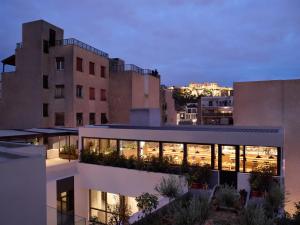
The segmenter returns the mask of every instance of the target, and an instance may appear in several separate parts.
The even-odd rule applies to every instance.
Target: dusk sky
[[[59,0],[46,1],[40,0],[1,0],[0,9],[0,55],[2,59],[14,53],[16,42],[21,42],[21,24],[32,20],[43,19],[64,29],[66,38],[74,37],[106,52],[112,57],[118,57],[123,59],[128,63],[132,63],[144,68],[158,69],[162,77],[162,83],[168,85],[185,85],[191,82],[218,82],[224,85],[231,86],[233,81],[240,81],[274,79],[287,79],[300,78],[300,0],[136,0]]]

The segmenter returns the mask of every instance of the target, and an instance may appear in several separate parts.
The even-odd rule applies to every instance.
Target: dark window
[[[90,87],[89,90],[89,99],[91,100],[95,100],[95,88]]]
[[[105,89],[101,89],[101,94],[100,92],[101,100],[102,101],[106,101],[106,90]]]
[[[83,72],[83,59],[78,57],[76,59],[76,70],[82,72]]]
[[[43,52],[45,53],[49,53],[49,44],[47,40],[43,40]]]
[[[56,31],[52,29],[49,29],[49,46],[55,46],[56,38]]]
[[[89,116],[89,124],[94,125],[95,123],[95,113],[90,113]]]
[[[47,75],[43,75],[43,87],[44,89],[48,89],[49,88],[48,83],[48,76]]]
[[[213,102],[211,101],[209,101],[209,106],[213,106]]]
[[[101,123],[101,124],[105,124],[109,122],[108,121],[107,118],[106,113],[101,113],[101,119],[100,117]]]
[[[56,60],[56,69],[59,70],[64,70],[64,57],[57,57]]]
[[[76,97],[81,98],[83,98],[83,86],[79,85],[77,85],[76,88]]]
[[[64,85],[56,85],[55,88],[55,98],[64,98]]]
[[[89,62],[89,74],[94,75],[95,73],[95,63],[91,62]]]
[[[82,126],[83,124],[83,113],[76,113],[76,122],[77,126]]]
[[[48,111],[48,105],[49,104],[45,103],[43,105],[43,117],[48,117],[49,116]]]
[[[107,77],[106,76],[105,70],[106,70],[105,66],[101,66],[101,77],[103,78]]]
[[[64,126],[64,113],[62,112],[58,113],[55,113],[55,126]]]

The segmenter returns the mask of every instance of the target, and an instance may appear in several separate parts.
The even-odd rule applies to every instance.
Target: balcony
[[[95,48],[89,45],[74,38],[68,38],[70,39],[65,39],[56,41],[56,46],[63,46],[70,45],[74,45],[91,52],[97,55],[107,58],[109,57],[108,53],[105,52]]]
[[[135,72],[142,75],[150,75],[156,77],[160,77],[160,76],[157,70],[145,69],[139,67],[133,64],[125,64],[123,65],[114,65],[110,66],[110,71],[113,72]]]

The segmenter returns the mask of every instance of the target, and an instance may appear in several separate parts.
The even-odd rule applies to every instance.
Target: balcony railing
[[[68,38],[70,39],[65,39],[56,41],[56,45],[60,45],[64,46],[69,45],[74,45],[89,51],[95,53],[97,55],[102,56],[106,58],[110,57],[109,56],[108,53],[105,52],[95,48],[89,45],[74,38]]]
[[[159,74],[157,70],[145,69],[139,67],[133,64],[126,64],[124,65],[111,65],[110,67],[110,71],[113,72],[135,72],[144,75],[150,75],[154,76],[159,77]]]

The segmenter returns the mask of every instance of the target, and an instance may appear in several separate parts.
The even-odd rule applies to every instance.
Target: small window
[[[56,38],[56,31],[52,29],[49,29],[49,46],[55,46]]]
[[[43,52],[47,54],[49,53],[49,42],[47,40],[43,40]]]
[[[101,94],[100,92],[101,97],[101,101],[106,101],[107,100],[106,95],[106,90],[105,89],[101,89]]]
[[[101,119],[100,117],[101,124],[105,124],[108,123],[108,119],[107,118],[106,113],[101,113]]]
[[[90,125],[94,125],[95,123],[95,113],[90,113],[89,116],[89,123]]]
[[[64,113],[62,112],[58,112],[60,113],[55,113],[55,126],[64,126],[65,125],[64,118]]]
[[[49,104],[45,103],[43,105],[43,117],[48,117],[49,116],[48,111],[48,105]]]
[[[95,63],[91,62],[89,62],[89,74],[94,75],[95,75]]]
[[[59,70],[64,70],[64,57],[57,57],[56,60],[56,69]]]
[[[83,86],[79,85],[77,85],[76,88],[76,97],[79,98],[83,98]]]
[[[106,68],[105,66],[101,66],[101,77],[104,78],[106,77],[106,72],[105,74]]]
[[[55,98],[64,98],[64,85],[56,85],[55,88]]]
[[[48,89],[49,88],[48,83],[48,76],[47,75],[43,75],[43,87],[44,89]]]
[[[83,124],[83,113],[76,113],[76,122],[77,126],[82,126]]]
[[[95,100],[95,88],[90,87],[89,90],[89,99],[91,100]]]
[[[83,72],[83,59],[79,57],[77,57],[76,60],[76,70],[82,72]]]

